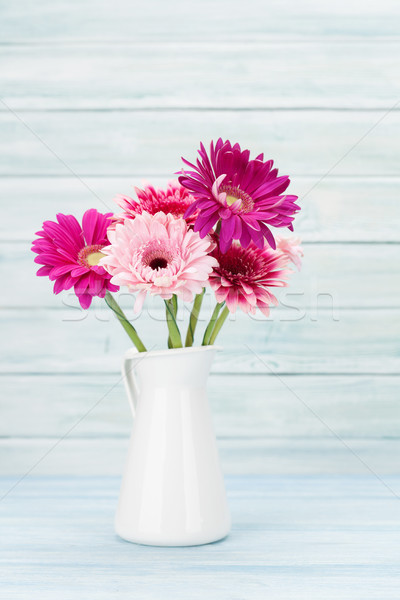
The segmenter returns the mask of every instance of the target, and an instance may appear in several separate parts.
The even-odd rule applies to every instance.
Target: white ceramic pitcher
[[[149,545],[172,546],[200,545],[216,541],[226,536],[230,529],[230,517],[206,390],[206,382],[216,348],[209,346],[137,353],[134,349],[127,351],[123,364],[123,375],[134,419],[126,466],[122,482],[115,523],[117,535],[129,541]]]

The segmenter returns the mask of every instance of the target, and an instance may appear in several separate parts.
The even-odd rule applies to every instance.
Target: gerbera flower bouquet
[[[271,288],[286,286],[291,262],[300,269],[301,247],[298,239],[276,237],[274,230],[284,228],[292,230],[294,217],[299,209],[296,196],[285,193],[290,183],[288,176],[279,176],[271,160],[265,161],[262,154],[251,160],[249,150],[242,150],[239,145],[218,139],[216,143],[211,142],[209,153],[201,143],[198,160],[193,164],[183,159],[185,167],[178,173],[178,181],[173,181],[163,190],[149,186],[136,190],[137,199],[119,195],[115,200],[122,212],[101,214],[94,208],[85,212],[81,223],[72,215],[57,214],[57,221],[45,221],[32,246],[39,268],[37,275],[49,277],[54,283],[54,294],[73,289],[83,309],[88,309],[94,297],[103,298],[116,315],[139,352],[146,352],[145,343],[118,304],[113,294],[125,286],[134,296],[132,306],[135,313],[140,312],[147,295],[159,296],[165,303],[169,348],[192,347],[205,290],[210,287],[215,296],[216,304],[201,338],[202,345],[213,345],[228,315],[238,309],[253,314],[258,310],[268,316],[271,305],[278,304]],[[186,336],[179,328],[177,317],[178,299],[192,304]]]
[[[279,176],[271,161],[264,161],[262,154],[251,160],[249,151],[220,138],[207,152],[202,144],[195,164],[185,161],[177,181],[172,182],[163,190],[148,186],[136,190],[136,198],[117,196],[118,212],[102,214],[95,209],[86,210],[81,223],[72,215],[57,214],[57,221],[45,221],[33,244],[35,262],[41,265],[37,273],[54,281],[54,293],[73,289],[83,309],[88,309],[94,297],[104,298],[128,334],[135,348],[128,349],[122,361],[122,376],[132,411],[135,416],[115,521],[116,533],[128,541],[151,545],[180,546],[204,544],[224,538],[230,530],[230,517],[207,398],[206,381],[215,352],[214,343],[228,315],[238,310],[253,314],[259,309],[265,316],[277,301],[272,290],[287,285],[291,262],[299,268],[302,254],[299,240],[275,237],[275,229],[292,228],[294,216],[299,209],[296,196],[285,194],[290,178]],[[165,305],[165,318],[168,328],[168,350],[147,351],[145,338],[140,335],[117,302],[116,295],[121,286],[132,293],[132,313],[141,311],[147,296],[158,296]],[[195,333],[199,331],[199,315],[207,286],[216,302],[199,337],[201,344],[194,348]],[[178,301],[191,304],[187,332],[179,330]]]

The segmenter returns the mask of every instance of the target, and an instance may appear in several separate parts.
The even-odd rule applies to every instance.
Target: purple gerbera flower
[[[201,237],[205,237],[220,221],[220,247],[222,252],[226,252],[231,246],[233,239],[237,239],[244,248],[252,242],[261,249],[264,245],[264,238],[274,250],[276,246],[270,227],[287,227],[293,231],[292,223],[295,213],[301,208],[295,203],[297,196],[283,194],[290,182],[288,175],[278,177],[278,170],[273,168],[273,160],[264,162],[262,153],[251,161],[249,149],[242,151],[239,144],[232,145],[229,141],[223,141],[220,137],[215,145],[211,142],[209,156],[201,142],[199,152],[200,157],[195,165],[182,159],[192,170],[184,170],[179,179],[180,183],[191,192],[196,199],[185,212],[185,219],[198,210],[194,231],[199,231]]]
[[[110,226],[112,213],[101,214],[95,208],[85,211],[81,226],[75,217],[71,215],[57,214],[57,222],[45,221],[42,230],[35,234],[39,237],[33,241],[32,251],[39,255],[35,259],[35,263],[43,265],[37,272],[37,276],[48,276],[50,280],[54,282],[54,293],[58,294],[63,290],[68,290],[73,287],[81,306],[85,309],[89,308],[93,298],[97,296],[104,298],[107,291],[113,292],[118,291],[119,287],[111,283],[111,275],[98,263],[104,255],[102,251],[104,247],[109,245],[106,229]]]

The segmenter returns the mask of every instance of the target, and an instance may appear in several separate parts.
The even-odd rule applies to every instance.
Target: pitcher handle
[[[135,417],[136,409],[139,395],[139,391],[135,376],[134,374],[132,361],[136,356],[137,352],[132,353],[132,350],[128,350],[123,360],[122,367],[122,375],[126,392],[133,417]]]

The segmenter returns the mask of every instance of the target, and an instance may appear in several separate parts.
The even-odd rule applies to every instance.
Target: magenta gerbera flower
[[[86,211],[82,218],[82,227],[73,215],[57,214],[57,222],[51,221],[44,221],[42,230],[36,233],[39,237],[33,241],[32,251],[39,255],[34,259],[37,264],[43,265],[37,272],[37,276],[48,276],[50,280],[54,282],[54,293],[58,294],[63,290],[68,290],[73,287],[82,308],[88,308],[94,296],[104,297],[107,291],[118,291],[118,287],[111,283],[111,275],[102,267],[98,265],[100,259],[104,256],[101,250],[110,243],[107,238],[107,231],[112,213],[101,214],[95,208]]]
[[[262,153],[251,161],[249,149],[242,151],[239,143],[232,146],[229,141],[224,141],[220,138],[215,145],[211,142],[209,156],[202,143],[198,152],[200,156],[195,165],[183,159],[192,170],[184,170],[179,179],[180,183],[197,198],[186,211],[184,218],[188,218],[198,211],[194,229],[203,237],[209,233],[218,222],[220,222],[220,249],[225,253],[231,245],[233,239],[237,239],[243,247],[247,247],[251,241],[259,248],[264,247],[264,237],[273,249],[276,245],[270,227],[287,227],[292,230],[293,215],[301,208],[295,203],[297,196],[283,194],[290,182],[288,175],[278,177],[278,170],[273,168],[273,160],[264,162]]]
[[[283,287],[288,285],[285,279],[292,271],[287,269],[288,259],[285,255],[266,246],[260,249],[251,242],[247,248],[243,248],[239,243],[235,242],[226,253],[215,252],[219,264],[214,268],[209,280],[210,285],[214,291],[218,303],[225,301],[230,312],[235,312],[238,307],[246,313],[255,314],[257,307],[267,316],[269,315],[269,305],[277,305],[277,298],[270,292],[269,287]]]
[[[133,219],[144,211],[153,215],[159,212],[172,215],[177,218],[183,217],[189,206],[194,202],[195,198],[191,195],[187,189],[180,185],[177,180],[168,182],[166,190],[147,185],[142,189],[135,187],[138,200],[132,198],[124,195],[119,195],[113,200],[125,211],[115,217],[113,221],[121,223],[126,219]],[[187,219],[189,224],[193,225],[195,221],[195,214]]]
[[[136,313],[140,310],[147,294],[158,295],[162,298],[169,299],[175,294],[185,301],[192,301],[195,294],[199,294],[208,282],[209,274],[217,263],[216,259],[208,254],[213,250],[214,245],[209,238],[203,239],[191,229],[183,218],[175,219],[173,215],[160,212],[154,215],[144,212],[132,220],[126,219],[123,224],[117,224],[114,231],[109,231],[110,245],[102,250],[107,256],[100,261],[112,276],[112,281],[119,285],[126,285],[130,292],[138,292],[134,309]]]

